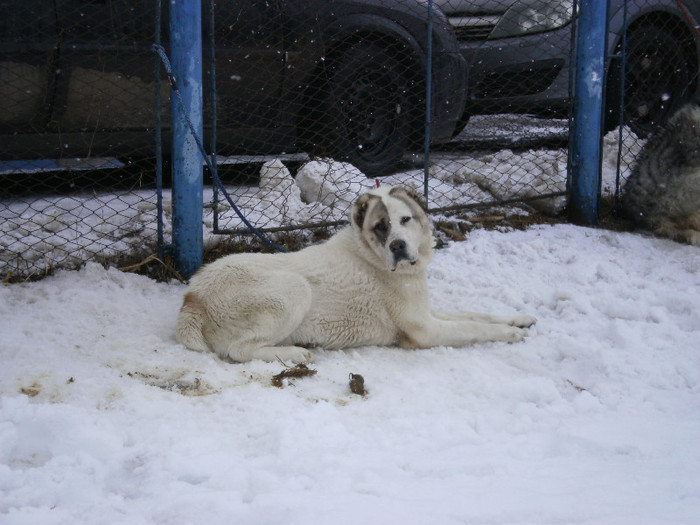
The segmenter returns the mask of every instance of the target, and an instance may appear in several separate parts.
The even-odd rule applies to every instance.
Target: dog
[[[700,95],[695,100],[680,108],[660,131],[651,137],[642,149],[630,176],[625,184],[622,201],[622,212],[639,226],[650,229],[657,235],[700,247]]]
[[[519,342],[525,337],[525,329],[537,321],[531,316],[502,317],[471,313],[451,313],[430,310],[426,268],[433,256],[434,241],[430,221],[424,209],[424,198],[414,191],[398,187],[383,186],[361,196],[350,209],[350,223],[325,242],[293,253],[228,255],[203,267],[192,277],[177,320],[176,339],[191,350],[213,351],[226,361],[245,362],[256,359],[300,363],[310,362],[314,357],[308,348],[341,349],[371,345],[384,346],[398,345],[410,349],[441,346],[460,347],[473,343],[491,341]]]

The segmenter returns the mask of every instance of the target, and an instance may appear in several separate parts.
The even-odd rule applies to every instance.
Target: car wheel
[[[323,98],[322,108],[325,136],[319,143],[322,150],[334,158],[350,162],[369,177],[385,175],[395,169],[408,145],[411,124],[410,119],[414,112],[409,109],[410,100],[405,69],[389,51],[373,44],[361,43],[355,45],[343,53],[333,62]]]
[[[692,93],[693,61],[686,54],[687,47],[684,42],[665,29],[654,25],[642,25],[631,32],[627,37],[626,74],[624,88],[624,115],[626,124],[639,136],[648,136],[659,124],[663,124],[673,112],[685,102]],[[611,68],[608,84],[608,110],[606,114],[606,129],[613,129],[619,122],[621,64],[617,61]]]

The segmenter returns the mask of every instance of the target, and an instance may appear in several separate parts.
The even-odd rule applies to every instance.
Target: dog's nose
[[[395,255],[401,254],[405,254],[406,250],[406,243],[404,240],[396,239],[391,242],[389,246],[390,251]]]

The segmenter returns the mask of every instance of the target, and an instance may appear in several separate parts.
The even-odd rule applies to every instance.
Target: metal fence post
[[[425,120],[424,155],[424,196],[427,210],[429,205],[428,201],[429,195],[429,179],[431,132],[432,91],[432,61],[433,47],[432,43],[433,21],[433,0],[428,0],[427,53],[426,76],[426,97]]]
[[[571,152],[569,180],[570,198],[570,216],[573,221],[580,224],[594,225],[597,221],[600,207],[601,170],[601,146],[603,123],[603,98],[605,54],[607,33],[607,0],[580,0],[575,45],[575,68]]]
[[[173,182],[173,243],[176,268],[184,278],[188,278],[201,266],[203,258],[203,162],[196,142],[185,120],[189,118],[200,138],[203,134],[202,87],[202,45],[201,0],[170,0],[170,48],[173,72],[187,115],[183,114],[175,96],[171,97],[173,141],[172,158]]]

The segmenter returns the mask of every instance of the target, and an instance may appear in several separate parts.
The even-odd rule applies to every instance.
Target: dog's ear
[[[353,222],[357,227],[361,229],[363,225],[366,215],[370,200],[373,197],[369,194],[364,194],[357,200],[353,206],[352,213],[351,217]]]
[[[427,207],[427,202],[423,195],[412,189],[404,187],[395,187],[390,190],[389,194],[395,196],[398,194],[402,194],[409,198],[417,203],[422,210],[426,211]]]

